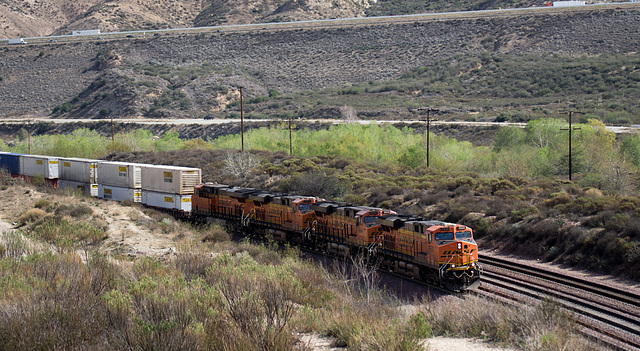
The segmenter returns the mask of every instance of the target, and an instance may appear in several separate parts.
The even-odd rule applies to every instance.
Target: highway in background
[[[213,125],[241,123],[241,119],[212,119],[208,120],[200,119],[154,119],[132,118],[127,118],[123,119],[113,119],[114,124],[165,125],[163,124],[182,125]],[[330,124],[337,124],[358,123],[363,125],[374,124],[382,125],[385,124],[402,124],[427,123],[414,120],[364,120],[348,121],[336,119],[300,119],[301,122],[309,123]],[[0,119],[0,124],[21,124],[45,122],[46,123],[109,123],[111,119],[63,119],[33,118],[31,119]],[[430,121],[431,125],[458,125],[482,127],[495,126],[503,127],[510,126],[525,128],[527,123],[503,122],[452,121]],[[607,130],[612,131],[617,134],[626,133],[636,133],[640,132],[640,125],[632,125],[630,126],[606,126]],[[282,119],[245,119],[244,123],[272,122],[279,123],[285,121]]]
[[[90,41],[110,39],[126,39],[145,38],[149,39],[159,35],[180,35],[206,33],[244,32],[270,30],[286,30],[306,28],[310,29],[315,28],[340,27],[359,25],[371,25],[396,24],[426,21],[431,21],[519,15],[524,12],[537,11],[551,12],[572,11],[583,9],[614,9],[640,6],[640,2],[614,2],[610,3],[603,3],[587,4],[580,6],[549,6],[522,8],[513,8],[452,12],[428,13],[386,16],[312,20],[288,22],[279,22],[213,26],[149,30],[142,30],[81,35],[65,35],[22,38],[29,44],[41,44],[54,42],[85,41]],[[8,44],[9,39],[0,39],[0,43]]]

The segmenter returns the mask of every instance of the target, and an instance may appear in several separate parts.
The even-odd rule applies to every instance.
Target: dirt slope
[[[75,30],[99,29],[103,32],[208,26],[223,24],[238,24],[317,19],[359,17],[364,16],[364,11],[374,0],[346,0],[342,1],[322,0],[249,0],[236,1],[216,0],[187,0],[183,1],[163,0],[125,0],[117,1],[95,0],[32,0],[26,1],[8,0],[0,3],[0,38],[32,37],[54,35],[66,35]]]
[[[404,73],[419,66],[427,66],[440,59],[454,59],[459,55],[547,53],[575,56],[608,53],[631,53],[640,50],[640,42],[632,39],[640,30],[640,9],[636,7],[623,10],[569,12],[483,19],[457,19],[385,25],[370,25],[315,29],[260,31],[245,33],[205,33],[194,35],[150,37],[118,40],[0,47],[0,115],[8,117],[34,114],[49,115],[56,106],[69,102],[72,108],[64,117],[100,118],[102,110],[114,117],[200,117],[220,110],[239,99],[239,87],[244,86],[245,98],[267,95],[269,91],[290,92],[336,87],[357,83],[398,78]]]

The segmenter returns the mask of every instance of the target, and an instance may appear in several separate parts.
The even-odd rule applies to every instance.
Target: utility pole
[[[290,155],[292,155],[292,123],[292,118],[290,115],[288,123],[289,133],[289,137],[290,151]]]
[[[114,131],[114,129],[113,116],[111,116],[111,127],[112,145],[112,152],[115,151]]]
[[[572,178],[572,130],[574,129],[578,130],[582,128],[576,127],[572,127],[572,115],[573,113],[582,114],[581,112],[577,111],[566,111],[568,112],[563,112],[563,114],[568,114],[569,116],[569,128],[563,128],[560,130],[568,130],[569,132],[569,179],[571,182]]]
[[[437,109],[435,109],[428,107],[430,108],[419,108],[415,110],[420,111],[426,111],[427,115],[426,120],[425,119],[421,119],[421,121],[425,121],[427,122],[427,143],[426,141],[427,147],[427,168],[431,167],[430,166],[430,116],[430,112],[438,112],[441,110]]]
[[[241,138],[242,148],[242,152],[244,152],[244,131],[243,112],[243,87],[240,87],[240,105],[241,112],[240,110],[241,118]]]
[[[28,154],[31,154],[30,145],[30,137],[31,133],[30,131],[31,121],[29,120],[27,121],[28,127]]]

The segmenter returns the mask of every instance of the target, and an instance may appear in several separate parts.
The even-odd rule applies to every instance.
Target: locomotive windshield
[[[370,216],[366,216],[368,217],[364,217],[364,222],[367,223],[375,223],[376,221],[376,217]]]
[[[435,234],[435,238],[437,241],[442,240],[453,240],[454,238],[454,233],[452,232],[440,232],[442,233],[437,233]]]
[[[472,235],[470,231],[465,231],[461,232],[457,232],[456,235],[456,239],[471,239],[472,237]]]
[[[300,211],[310,210],[310,204],[301,204],[298,206]]]

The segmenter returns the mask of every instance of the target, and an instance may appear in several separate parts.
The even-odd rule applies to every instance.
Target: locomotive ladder
[[[247,227],[249,226],[251,217],[254,213],[253,209],[252,211],[251,211],[245,216],[244,212],[244,208],[242,211],[241,218],[241,226],[243,227]]]
[[[315,227],[317,222],[315,221],[312,222],[308,224],[310,225],[302,231],[302,236],[303,240],[312,240],[313,233],[314,235],[315,233]]]
[[[444,272],[447,267],[449,267],[449,263],[452,261],[455,256],[456,255],[452,255],[449,259],[448,261],[441,265],[440,266],[439,270],[439,274],[441,281],[442,282],[444,278]]]
[[[373,255],[377,254],[377,248],[382,246],[382,243],[383,235],[380,235],[376,238],[377,239],[370,244],[369,243],[368,249],[369,255]]]

